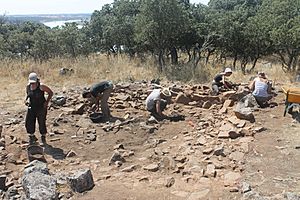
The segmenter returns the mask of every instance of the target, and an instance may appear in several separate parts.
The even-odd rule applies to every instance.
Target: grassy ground
[[[65,59],[55,59],[41,64],[30,61],[21,62],[16,60],[4,60],[0,61],[0,77],[2,86],[11,83],[18,85],[26,84],[28,75],[32,71],[36,72],[44,83],[51,85],[62,86],[62,87],[76,84],[79,85],[88,85],[103,80],[112,80],[115,82],[134,80],[150,80],[156,78],[167,80],[181,81],[186,82],[194,82],[209,83],[217,73],[221,72],[224,66],[224,65],[214,64],[213,68],[211,64],[205,66],[200,63],[194,72],[192,64],[184,64],[176,66],[170,66],[165,68],[164,73],[159,73],[152,58],[145,62],[142,62],[138,59],[130,59],[125,56],[107,57],[103,55],[98,55],[88,58],[78,58],[77,60]],[[273,64],[267,67],[262,63],[258,63],[255,71],[251,74],[244,75],[237,69],[230,78],[233,82],[241,82],[245,83],[249,82],[250,77],[253,77],[259,71],[264,71],[270,79],[276,82],[287,83],[292,79],[292,76],[283,72],[280,65]],[[68,68],[72,68],[75,72],[70,76],[60,76],[58,70],[63,67]]]

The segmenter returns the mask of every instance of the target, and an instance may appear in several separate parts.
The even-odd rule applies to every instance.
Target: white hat
[[[224,72],[227,73],[232,73],[232,72],[231,68],[226,68]]]
[[[161,92],[164,96],[169,97],[171,96],[171,93],[169,89],[167,88],[163,88],[161,91]]]
[[[31,74],[30,72],[28,79],[29,79],[29,83],[36,83],[38,79],[37,74],[33,72]]]

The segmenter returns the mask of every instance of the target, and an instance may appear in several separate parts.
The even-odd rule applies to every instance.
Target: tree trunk
[[[171,57],[171,62],[173,65],[177,65],[178,63],[178,53],[176,48],[174,47],[172,47],[170,51]]]
[[[259,58],[259,56],[257,56],[257,58],[256,56],[254,60],[251,68],[250,71],[251,73],[253,71]]]
[[[163,54],[164,54],[163,50],[160,50],[158,59],[159,65],[159,72],[162,72],[163,71],[164,61]]]

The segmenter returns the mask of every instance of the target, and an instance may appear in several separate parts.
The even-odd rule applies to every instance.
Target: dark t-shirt
[[[222,80],[223,75],[221,74],[219,74],[215,76],[214,80],[216,83],[220,83]]]
[[[96,97],[100,94],[106,89],[110,87],[111,87],[111,83],[108,81],[105,81],[101,82],[92,86],[90,89],[90,91],[92,95],[92,96]]]

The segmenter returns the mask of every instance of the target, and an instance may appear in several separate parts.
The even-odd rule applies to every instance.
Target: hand
[[[29,101],[27,100],[25,100],[24,103],[26,106],[29,106]]]

